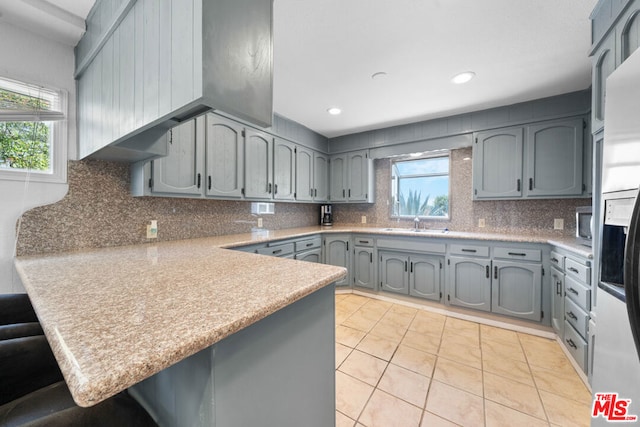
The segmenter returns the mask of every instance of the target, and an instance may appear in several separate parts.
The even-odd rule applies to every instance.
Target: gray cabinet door
[[[349,235],[334,235],[325,237],[324,244],[324,263],[347,268],[348,272],[346,277],[340,281],[336,282],[336,286],[351,286],[351,261],[349,249],[350,245],[350,239]]]
[[[347,190],[347,197],[350,202],[367,201],[368,195],[368,155],[366,151],[358,151],[360,152],[349,153],[347,161],[347,177],[348,181]]]
[[[202,138],[198,138],[196,134],[196,121],[194,118],[168,131],[168,156],[152,161],[152,182],[151,189],[153,194],[163,193],[191,195],[200,195],[202,191],[203,180],[202,153],[203,143]]]
[[[330,202],[342,202],[347,200],[347,155],[338,155],[336,156],[332,156],[330,160]]]
[[[492,312],[536,321],[540,321],[541,317],[542,273],[542,264],[529,264],[504,261],[493,261],[492,306]]]
[[[473,199],[494,198],[516,198],[522,196],[523,127],[515,127],[476,133],[473,149]]]
[[[640,45],[640,2],[636,0],[632,0],[630,8],[624,13],[617,30],[616,33],[619,37],[620,43],[619,49],[620,55],[618,65],[625,61]]]
[[[380,275],[381,289],[387,291],[405,294],[409,294],[408,276],[409,278],[409,256],[404,254],[391,252],[381,251],[380,254]]]
[[[313,197],[315,202],[325,202],[329,200],[329,157],[323,154],[314,151],[313,178]]]
[[[354,249],[353,273],[354,279],[354,285],[371,289],[375,289],[375,273],[373,252],[373,248],[367,247],[355,246]]]
[[[573,118],[527,126],[527,146],[525,182],[525,196],[580,196],[583,192],[583,150],[584,142],[583,133],[584,123],[581,118]]]
[[[241,199],[244,179],[244,146],[243,127],[237,123],[217,117],[211,114],[206,114],[206,178],[205,187],[207,196],[217,196]]]
[[[313,201],[313,190],[314,182],[313,184],[314,173],[313,169],[314,163],[314,151],[298,145],[296,153],[296,185],[295,190],[296,196],[296,200],[301,201]]]
[[[564,322],[564,273],[554,268],[551,268],[551,285],[552,303],[551,324],[555,332],[561,337],[563,336]]]
[[[603,40],[601,45],[592,57],[592,119],[591,124],[593,133],[604,127],[606,91],[606,78],[616,69],[616,59],[615,55],[616,47],[616,37],[615,30]]]
[[[318,248],[310,250],[301,252],[295,254],[295,259],[298,260],[310,262],[321,263],[322,257],[322,252],[321,248]]]
[[[245,160],[244,166],[245,170],[245,196],[248,198],[261,199],[271,199],[273,192],[272,171],[273,141],[271,136],[267,134],[249,129],[245,130],[245,152],[244,156]]]
[[[449,304],[459,306],[485,311],[491,311],[491,277],[490,273],[491,263],[490,259],[457,257],[451,256],[449,260],[448,293],[448,300]]]
[[[274,138],[273,189],[273,198],[279,200],[295,200],[296,167],[296,146],[292,143],[279,138]]]
[[[410,273],[409,278],[409,293],[410,295],[437,301],[441,300],[441,287],[442,257],[438,257],[423,255],[411,255],[409,269]]]

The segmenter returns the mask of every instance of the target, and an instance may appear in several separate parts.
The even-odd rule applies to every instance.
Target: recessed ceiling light
[[[372,74],[371,78],[375,80],[379,80],[383,79],[387,77],[387,73],[385,72],[377,72],[373,74]]]
[[[342,110],[340,108],[334,107],[332,107],[328,109],[327,108],[327,112],[331,115],[337,115],[341,114]]]
[[[475,73],[471,71],[466,71],[468,72],[463,72],[456,75],[451,79],[451,82],[455,84],[461,84],[469,82],[469,81],[475,77]]]

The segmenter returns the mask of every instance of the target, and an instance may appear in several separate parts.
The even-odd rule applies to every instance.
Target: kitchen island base
[[[131,387],[130,392],[148,411],[161,426],[188,426],[217,427],[248,426],[294,426],[323,427],[335,424],[335,288],[333,284],[317,291],[182,361]]]

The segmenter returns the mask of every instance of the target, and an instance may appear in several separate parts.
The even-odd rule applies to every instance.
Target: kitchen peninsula
[[[334,282],[345,276],[344,268],[262,256],[222,249],[220,240],[206,238],[16,258],[15,266],[27,290],[75,401],[82,406],[91,406],[126,388],[137,398],[162,425],[311,425],[329,425],[335,417],[334,341]]]

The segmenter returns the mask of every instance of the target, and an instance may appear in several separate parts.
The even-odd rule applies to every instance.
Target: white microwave
[[[584,206],[582,207],[576,207],[576,239],[578,243],[588,246],[592,246],[593,226],[593,221],[592,206]]]

